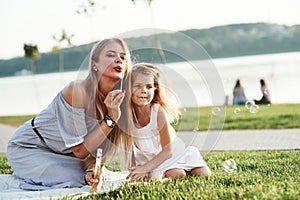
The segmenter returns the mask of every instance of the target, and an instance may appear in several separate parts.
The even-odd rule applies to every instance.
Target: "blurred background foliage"
[[[234,57],[239,56],[265,54],[287,52],[300,51],[300,25],[288,26],[275,24],[261,23],[251,23],[247,24],[234,24],[214,27],[207,29],[193,29],[181,31],[184,34],[194,40],[206,50],[210,57],[215,58]],[[156,37],[158,36],[163,45],[161,49],[175,49],[179,48],[190,55],[190,58],[196,60],[201,59],[195,51],[186,44],[179,40],[174,40],[174,33],[161,33],[157,35],[155,35],[127,38],[125,40],[132,51],[134,61],[141,62],[161,63],[161,59],[157,49],[135,49],[136,47],[151,46],[156,46]],[[40,53],[40,58],[34,62],[35,66],[36,74],[58,72],[60,71],[59,62],[59,53],[63,54],[64,62],[64,71],[71,71],[78,70],[83,61],[89,53],[92,46],[96,41],[90,43],[78,46],[72,46],[60,49],[59,51]],[[18,57],[5,60],[0,60],[0,77],[13,76],[19,71],[24,70],[31,70],[31,65],[25,57]],[[176,55],[171,52],[164,52],[167,63],[183,61],[180,55]]]

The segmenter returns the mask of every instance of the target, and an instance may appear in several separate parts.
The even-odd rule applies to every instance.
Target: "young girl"
[[[149,64],[143,63],[134,65],[126,80],[126,92],[125,107],[127,110],[125,118],[127,127],[126,128],[127,133],[131,135],[133,146],[133,157],[132,164],[129,170],[128,178],[132,180],[138,181],[161,177],[160,174],[167,178],[180,178],[186,176],[186,174],[200,176],[207,176],[211,175],[210,170],[197,148],[190,146],[186,148],[183,142],[176,136],[175,131],[170,124],[170,119],[175,118],[177,113],[173,106],[169,105],[170,100],[164,96],[166,93],[159,81],[159,75],[161,72],[155,67]]]

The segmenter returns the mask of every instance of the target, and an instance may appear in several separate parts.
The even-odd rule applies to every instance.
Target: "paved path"
[[[295,149],[300,150],[300,129],[278,129],[274,130],[244,130],[222,131],[208,131],[195,133],[193,132],[179,132],[178,134],[187,145],[193,145],[197,147],[202,151],[209,151],[250,150],[288,150]],[[5,154],[8,140],[14,132],[16,128],[0,125],[0,154]]]
[[[223,131],[219,132],[215,131],[194,133],[190,132],[181,132],[177,134],[184,140],[186,144],[197,146],[201,151],[213,151],[246,150],[292,150],[290,149],[300,150],[300,129],[278,129],[274,130],[243,130]],[[185,135],[189,135],[188,137]]]

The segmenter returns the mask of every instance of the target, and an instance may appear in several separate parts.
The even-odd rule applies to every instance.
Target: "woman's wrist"
[[[86,174],[90,172],[93,172],[95,170],[92,169],[88,169],[83,172]]]
[[[109,112],[105,115],[107,116],[115,122],[119,122],[118,121],[120,117],[118,114],[114,114],[110,112]]]
[[[108,127],[113,128],[116,126],[116,122],[108,115],[107,115],[104,117],[104,121]]]

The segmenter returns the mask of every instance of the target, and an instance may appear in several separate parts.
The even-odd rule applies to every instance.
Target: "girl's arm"
[[[171,137],[170,132],[172,128],[169,121],[167,114],[163,109],[160,109],[158,113],[158,124],[160,137],[160,141],[162,148],[160,152],[144,165],[135,167],[130,169],[131,173],[127,177],[130,178],[134,180],[139,180],[144,178],[146,178],[141,176],[148,176],[145,174],[147,174],[157,167],[172,156],[172,152]]]
[[[135,167],[136,166],[136,162],[134,154],[134,152],[132,149],[131,162],[131,167]]]

